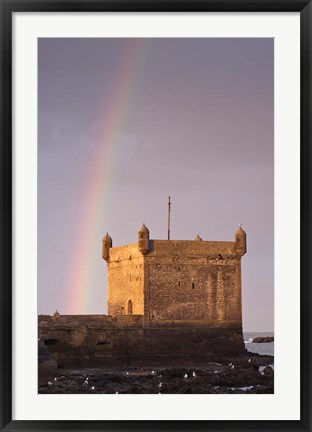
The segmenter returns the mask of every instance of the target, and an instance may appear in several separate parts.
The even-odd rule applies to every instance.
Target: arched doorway
[[[129,300],[128,303],[128,314],[133,314],[133,304],[131,300]]]

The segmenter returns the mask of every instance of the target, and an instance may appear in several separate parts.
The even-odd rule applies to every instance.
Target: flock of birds
[[[89,384],[89,378],[87,377],[86,376],[85,380],[82,385],[83,387],[87,386],[88,388]],[[236,366],[232,363],[227,364],[232,371],[235,367]],[[193,378],[197,378],[197,375],[195,371],[192,371],[192,373],[191,377]],[[184,379],[188,379],[190,377],[189,376],[186,372],[183,376]],[[160,390],[163,386],[163,382],[159,382],[158,387]],[[94,391],[95,390],[95,386],[91,386],[89,387],[90,391]],[[48,381],[48,386],[52,386],[54,384],[50,381]],[[152,370],[151,373],[152,375],[156,375],[156,374],[155,370]],[[126,375],[127,376],[131,375],[130,374],[127,370]],[[214,373],[217,374],[219,370],[215,370]],[[55,377],[54,380],[55,383],[57,381],[57,377]],[[248,363],[252,362],[251,361],[250,357],[248,360]],[[118,390],[117,392],[116,390],[115,394],[119,394]],[[163,377],[161,376],[163,375],[159,375],[159,378]],[[161,394],[161,392],[157,393],[160,394]]]

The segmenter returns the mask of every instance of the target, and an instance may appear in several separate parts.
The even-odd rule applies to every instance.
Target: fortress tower
[[[188,325],[202,323],[213,326],[233,326],[242,328],[241,273],[241,258],[246,252],[246,234],[241,225],[235,234],[235,241],[204,241],[198,234],[193,241],[185,240],[153,240],[149,238],[149,231],[144,224],[138,231],[138,243],[116,247],[109,246],[111,239],[107,234],[103,239],[103,258],[107,261],[108,271],[108,314],[113,316],[128,315],[144,315],[144,326],[167,324],[174,322],[179,325]]]
[[[39,315],[39,339],[48,347],[58,365],[65,367],[89,367],[143,365],[167,365],[200,364],[226,357],[232,359],[245,353],[242,325],[241,282],[241,258],[246,252],[246,234],[241,226],[236,232],[234,241],[205,241],[198,234],[194,240],[171,240],[168,229],[168,240],[151,240],[148,228],[143,224],[138,233],[138,239],[136,243],[123,246],[113,247],[112,239],[108,233],[102,238],[102,257],[107,262],[108,272],[108,315],[62,315],[58,312],[52,316]]]

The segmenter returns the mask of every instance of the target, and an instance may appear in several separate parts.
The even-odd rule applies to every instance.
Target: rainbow
[[[73,253],[70,262],[64,289],[66,295],[63,314],[81,314],[88,313],[101,300],[92,298],[92,288],[100,282],[95,280],[94,250],[97,250],[100,258],[101,250],[101,239],[99,232],[105,235],[105,214],[107,210],[107,204],[109,197],[109,186],[116,161],[117,155],[121,153],[119,135],[127,119],[130,103],[138,81],[146,44],[143,39],[137,39],[131,40],[127,39],[127,43],[122,52],[117,74],[114,78],[114,84],[111,89],[110,94],[105,101],[105,108],[101,107],[97,114],[98,120],[103,123],[96,141],[95,150],[87,162],[89,173],[87,177],[88,181],[85,188],[81,193],[86,211],[79,215],[74,223],[73,236]]]

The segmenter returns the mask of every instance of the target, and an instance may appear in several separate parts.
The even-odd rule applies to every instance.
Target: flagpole
[[[170,240],[170,216],[171,206],[170,195],[168,198],[168,240]]]

